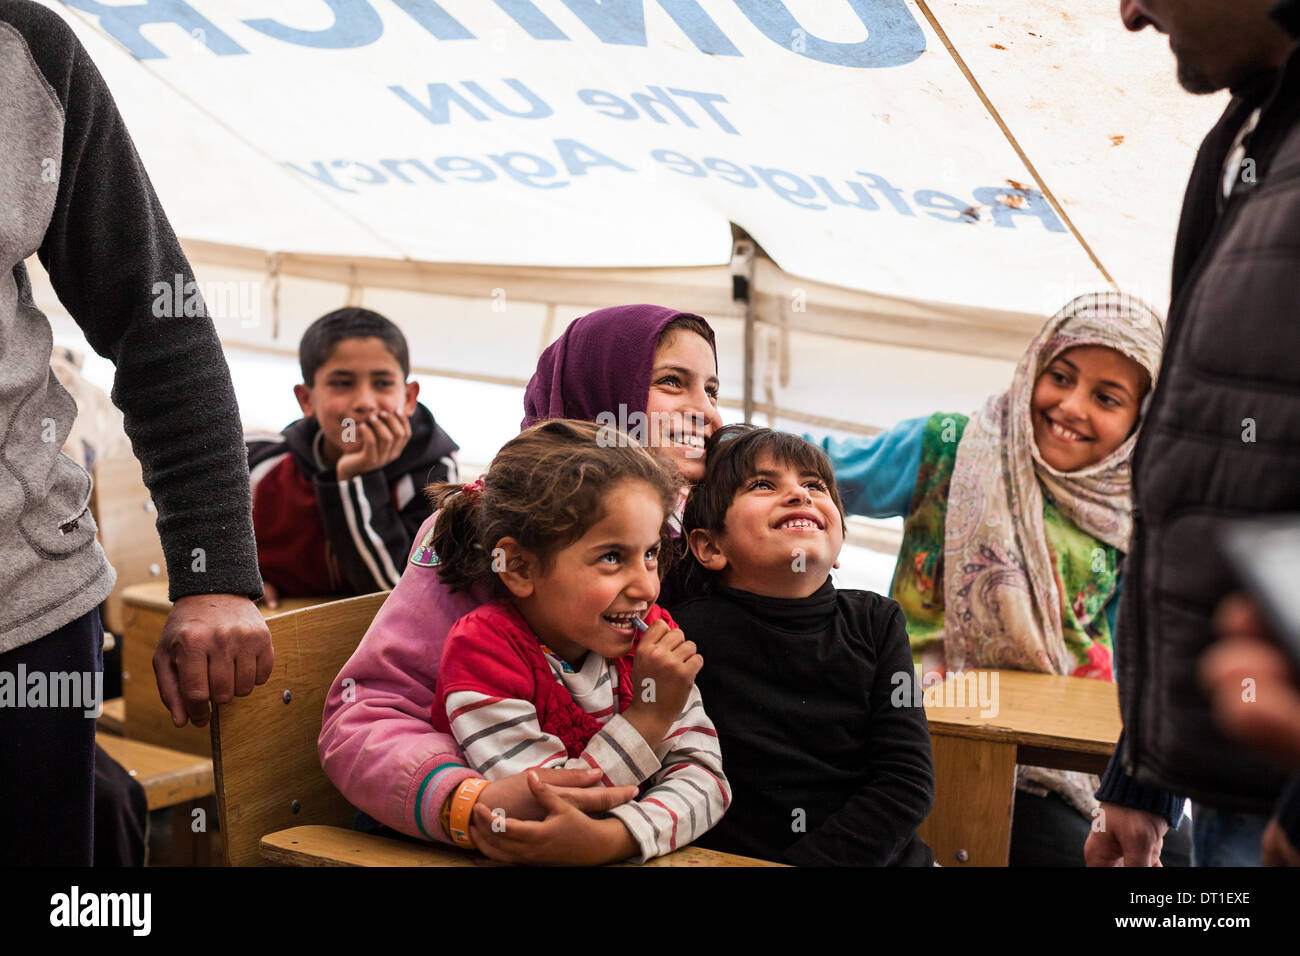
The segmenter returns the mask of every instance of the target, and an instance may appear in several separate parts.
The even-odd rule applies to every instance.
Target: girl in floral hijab
[[[1138,300],[1116,292],[1079,296],[1049,320],[1025,351],[1008,390],[993,396],[971,416],[941,413],[904,423],[872,439],[822,442],[832,459],[847,511],[879,517],[905,515],[904,536],[890,593],[904,608],[918,670],[931,679],[949,669],[1002,668],[1113,680],[1113,628],[1119,593],[1119,563],[1131,534],[1131,459],[1144,402],[1157,377],[1164,334],[1160,318]],[[1096,808],[1096,779],[1079,773],[1020,767],[1018,788],[1044,797],[1050,791],[1089,821]],[[1076,854],[1082,865],[1082,838]]]

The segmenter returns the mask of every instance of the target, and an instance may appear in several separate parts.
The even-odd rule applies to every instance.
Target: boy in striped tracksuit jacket
[[[374,311],[345,307],[320,318],[305,332],[299,348],[304,384],[294,387],[305,416],[276,435],[247,435],[258,560],[269,597],[351,595],[390,589],[398,583],[414,535],[432,510],[422,491],[428,483],[457,480],[456,444],[437,424],[429,410],[417,402],[418,383],[410,382],[406,339],[394,324]]]

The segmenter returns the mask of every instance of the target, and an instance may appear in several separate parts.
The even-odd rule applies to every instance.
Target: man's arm
[[[261,594],[253,542],[247,464],[233,385],[214,326],[205,315],[185,315],[185,286],[193,281],[191,269],[167,220],[105,84],[90,59],[60,19],[50,13],[51,28],[28,40],[66,115],[56,205],[39,254],[56,292],[95,350],[118,366],[112,398],[125,415],[125,426],[158,510],[158,525],[167,561],[171,599],[202,593]],[[178,277],[183,294],[177,303],[175,293]]]
[[[1085,861],[1088,866],[1158,866],[1164,837],[1170,827],[1176,827],[1183,816],[1185,799],[1165,791],[1140,784],[1122,770],[1119,755],[1123,748],[1124,742],[1122,733],[1096,796],[1101,803],[1100,826],[1091,830],[1085,844]]]
[[[206,723],[209,699],[221,701],[269,677],[272,657],[267,629],[247,598],[260,596],[244,448],[233,386],[215,330],[207,315],[185,315],[200,303],[188,263],[168,223],[105,83],[69,28],[52,12],[37,8],[12,15],[65,116],[55,208],[38,254],[58,295],[95,350],[118,366],[112,397],[124,414],[126,430],[155,503],[174,605],[155,658],[161,693],[178,725],[188,716],[198,724]]]

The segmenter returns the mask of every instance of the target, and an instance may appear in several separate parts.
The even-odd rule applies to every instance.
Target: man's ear
[[[314,413],[312,403],[312,387],[305,384],[296,384],[294,387],[294,393],[304,417],[312,417]]]
[[[727,560],[718,542],[713,534],[703,529],[696,529],[690,532],[688,543],[693,554],[701,566],[708,570],[716,572],[723,570],[727,564]]]
[[[503,537],[497,543],[492,552],[492,571],[496,573],[500,581],[515,598],[525,599],[530,597],[535,591],[538,566],[538,562],[532,554],[521,547],[517,541],[511,537]]]
[[[405,401],[403,410],[403,414],[408,418],[414,415],[416,407],[420,387],[418,381],[410,381],[405,386]]]

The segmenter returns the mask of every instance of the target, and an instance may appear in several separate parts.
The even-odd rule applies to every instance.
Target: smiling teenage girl
[[[1011,385],[972,416],[942,413],[906,422],[873,439],[823,442],[834,464],[847,511],[879,517],[907,516],[891,593],[904,609],[917,666],[923,674],[967,667],[997,667],[1113,680],[1113,632],[1119,592],[1119,562],[1131,531],[1130,460],[1144,398],[1156,378],[1163,335],[1160,319],[1138,301],[1115,292],[1078,297],[1048,322],[1021,358]],[[1096,780],[1080,774],[1021,767],[1017,776],[1020,791],[1043,796],[1050,791],[1075,810],[1073,822],[1087,826],[1096,807]],[[1018,799],[1012,859],[1029,846],[1017,837],[1025,818]],[[1069,839],[1061,840],[1072,862],[1084,862]]]

